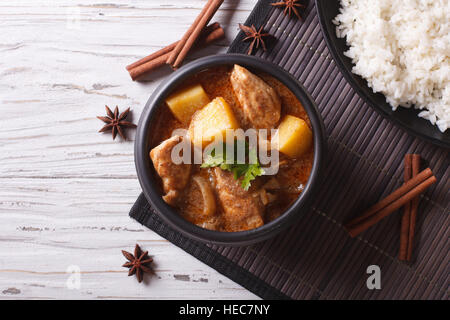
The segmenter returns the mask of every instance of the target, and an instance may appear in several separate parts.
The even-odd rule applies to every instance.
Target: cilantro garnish
[[[251,185],[251,181],[253,181],[256,177],[264,174],[264,171],[259,162],[257,158],[257,154],[255,149],[249,149],[248,144],[245,144],[246,159],[248,159],[248,163],[237,163],[237,151],[236,153],[237,145],[235,142],[234,163],[226,163],[226,145],[224,144],[221,152],[214,152],[218,149],[214,149],[201,166],[202,168],[215,167],[219,167],[223,170],[225,170],[233,173],[234,180],[237,180],[242,177],[241,185],[244,190],[248,190]]]

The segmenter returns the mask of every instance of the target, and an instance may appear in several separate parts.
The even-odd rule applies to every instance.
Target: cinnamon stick
[[[406,260],[410,261],[412,257],[412,249],[413,249],[415,229],[417,212],[419,201],[419,197],[416,197],[412,200],[411,205],[411,209],[409,223],[409,229],[408,248]],[[419,172],[420,168],[420,155],[416,154],[413,154],[412,159],[412,177],[416,176]]]
[[[376,212],[400,197],[402,195],[409,191],[420,183],[424,181],[433,175],[431,169],[427,168],[421,172],[418,176],[404,184],[389,195],[370,208],[362,215],[350,221],[347,225],[352,224],[356,224],[366,219],[372,215]]]
[[[400,241],[399,252],[399,260],[406,260],[408,248],[409,230],[411,211],[411,202],[409,202],[405,205],[401,223]],[[404,183],[408,182],[412,177],[412,154],[406,154],[404,160]]]
[[[196,25],[198,25],[201,19],[213,2],[215,0],[208,0],[208,1],[200,13],[196,18],[193,23],[185,33],[182,38],[181,38],[172,52],[172,53],[167,60],[167,64],[172,65],[175,61],[179,53],[189,37],[192,33],[195,28]]]
[[[135,80],[147,73],[153,70],[166,64],[166,62],[171,52],[172,52],[179,41],[177,41],[162,49],[127,66],[127,69],[132,79]],[[196,44],[199,47],[204,46],[220,39],[224,37],[224,31],[221,27],[219,23],[213,23],[204,29],[201,35]]]
[[[183,36],[179,43],[176,46],[169,56],[167,60],[167,64],[171,65],[175,69],[179,67],[182,63],[194,44],[197,40],[200,35],[202,30],[209,22],[217,11],[220,6],[224,0],[209,0],[199,15],[194,22]]]
[[[379,201],[378,203],[371,207],[359,217],[352,220],[345,225],[345,227],[351,236],[355,237],[393,212],[406,204],[423,192],[437,180],[433,175],[431,169],[427,168],[411,179],[385,198]]]
[[[410,261],[412,256],[412,251],[414,240],[415,227],[417,211],[419,199],[420,198],[416,197],[410,202],[406,204],[402,218],[401,225],[400,245],[399,250],[399,260],[406,261]],[[405,171],[404,176],[405,182],[418,174],[420,166],[420,155],[416,154],[406,154],[405,157]]]
[[[153,60],[159,58],[159,57],[171,52],[179,41],[177,41],[161,49],[156,52],[145,57],[131,64],[126,67],[127,70],[130,70],[139,66],[145,63]]]

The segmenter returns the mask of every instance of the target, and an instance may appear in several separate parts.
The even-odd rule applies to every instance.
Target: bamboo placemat
[[[413,136],[384,119],[363,102],[341,75],[329,53],[322,35],[314,3],[310,0],[303,14],[303,21],[285,17],[282,10],[270,6],[271,0],[260,0],[246,23],[261,26],[275,38],[266,52],[259,50],[254,54],[275,63],[295,76],[310,93],[317,104],[324,120],[328,136],[328,160],[321,189],[310,209],[304,212],[298,223],[275,238],[253,246],[237,247],[206,246],[187,239],[172,230],[161,221],[141,196],[131,211],[130,215],[222,273],[264,298],[325,299],[448,299],[449,276],[449,215],[450,163],[448,151]],[[399,234],[401,211],[385,219],[356,238],[350,238],[344,230],[342,224],[402,184],[403,178],[403,156],[407,153],[419,153],[439,180],[420,198],[413,262],[409,264],[398,261]],[[369,290],[365,282],[369,276],[365,271],[370,264],[381,268],[381,290]],[[249,44],[241,42],[243,37],[240,33],[228,51],[246,53]]]

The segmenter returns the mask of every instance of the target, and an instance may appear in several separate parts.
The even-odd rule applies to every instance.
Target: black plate
[[[306,211],[310,203],[314,198],[320,185],[320,176],[325,167],[324,163],[327,144],[323,122],[319,112],[312,98],[295,78],[276,65],[257,57],[238,54],[226,54],[205,57],[189,63],[167,77],[153,93],[149,99],[141,115],[136,133],[135,148],[135,163],[140,184],[147,199],[163,220],[175,229],[190,238],[204,242],[225,245],[245,245],[259,242],[274,236],[298,220]],[[310,176],[304,190],[295,202],[278,218],[256,229],[238,232],[222,232],[203,229],[182,218],[176,210],[168,205],[162,200],[155,173],[149,157],[149,152],[152,146],[150,141],[153,123],[157,109],[161,106],[165,98],[186,79],[195,74],[210,67],[238,64],[254,71],[263,72],[277,79],[293,92],[303,105],[310,119],[314,134],[314,161]]]
[[[432,125],[429,121],[418,117],[417,115],[420,111],[413,109],[408,109],[399,107],[396,111],[392,110],[391,106],[387,103],[384,95],[379,93],[374,93],[365,80],[359,76],[351,72],[353,65],[350,59],[343,54],[349,49],[344,38],[337,38],[334,25],[332,19],[339,13],[340,1],[336,0],[316,0],[316,6],[323,34],[328,47],[337,65],[346,79],[357,93],[372,107],[382,115],[409,132],[442,147],[450,148],[450,129],[443,133],[436,126]]]

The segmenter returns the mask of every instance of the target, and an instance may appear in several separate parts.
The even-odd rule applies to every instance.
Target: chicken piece
[[[171,156],[172,150],[176,145],[183,142],[183,137],[176,135],[164,141],[159,145],[150,151],[150,156],[156,171],[161,178],[163,183],[163,189],[166,194],[162,197],[164,201],[170,205],[175,206],[180,193],[187,185],[191,171],[191,164],[183,164],[185,163],[177,164],[173,163]]]
[[[260,78],[239,65],[235,65],[230,78],[232,86],[238,100],[243,108],[244,114],[247,119],[255,129],[269,129],[274,128],[280,119],[281,107],[281,101],[276,91]]]
[[[254,192],[252,187],[248,192],[241,187],[239,180],[235,180],[232,173],[216,167],[214,170],[214,174],[216,182],[216,189],[224,211],[223,217],[225,230],[231,232],[243,231],[253,229],[262,226],[264,223],[262,216],[264,211],[264,207],[260,198],[259,192]]]

